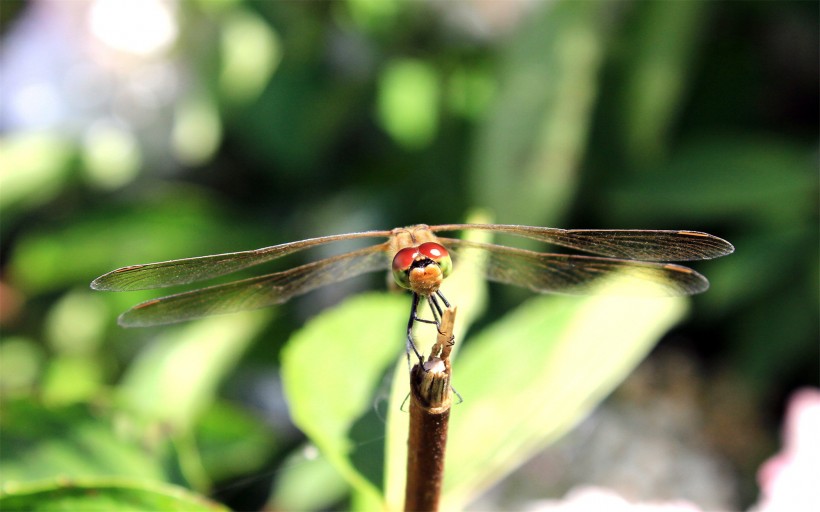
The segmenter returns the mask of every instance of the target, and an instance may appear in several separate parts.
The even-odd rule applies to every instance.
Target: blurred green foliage
[[[148,510],[159,512],[170,512],[183,510],[191,512],[224,512],[231,509],[204,499],[194,493],[176,487],[148,482],[126,482],[108,479],[106,481],[80,482],[63,482],[35,485],[23,485],[15,487],[14,494],[0,495],[0,503],[4,510],[15,511],[81,510],[90,512],[112,510],[138,512]]]
[[[314,236],[423,223],[462,222],[473,208],[484,208],[497,222],[570,227],[687,229],[709,231],[735,243],[736,254],[698,266],[712,282],[712,290],[693,299],[689,318],[677,328],[677,340],[713,370],[726,369],[753,388],[767,425],[775,425],[782,401],[796,387],[818,383],[818,46],[818,11],[810,2],[417,2],[358,0],[331,2],[213,2],[202,0],[176,4],[177,39],[163,53],[120,54],[80,29],[62,31],[61,49],[98,46],[82,60],[48,60],[46,74],[77,78],[73,96],[55,86],[57,112],[45,120],[3,118],[0,142],[0,408],[0,483],[7,485],[52,479],[50,488],[21,491],[2,505],[102,489],[101,500],[132,493],[155,500],[152,485],[124,490],[109,478],[170,483],[208,493],[239,508],[317,509],[344,506],[365,509],[383,498],[394,506],[396,470],[381,436],[401,440],[382,421],[403,422],[395,400],[377,410],[403,346],[402,324],[409,298],[369,294],[323,316],[322,310],[366,286],[360,281],[316,292],[276,309],[160,329],[124,330],[115,325],[116,314],[157,293],[97,294],[87,289],[93,277],[123,265],[265,246]],[[481,305],[485,291],[473,283],[459,303],[477,330],[512,309],[498,324],[479,331],[472,354],[465,351],[463,385],[455,384],[474,403],[453,414],[479,418],[488,439],[509,426],[486,418],[503,405],[481,386],[495,331],[557,344],[588,305],[549,298],[514,309],[525,295],[493,288],[488,306]],[[603,362],[585,356],[559,363],[592,371],[571,407],[527,424],[518,446],[490,462],[465,457],[452,463],[453,502],[467,503],[588,411],[672,323],[681,310],[651,315],[635,326],[649,332]],[[6,55],[22,51],[18,41],[53,32],[22,30],[37,13],[68,24],[95,4],[15,3],[1,24]],[[533,408],[547,403],[536,393],[561,389],[537,380],[539,363],[560,361],[548,343],[520,369],[534,384],[522,395]],[[1,92],[8,111],[29,106],[31,89],[7,87]],[[323,248],[285,261],[285,265],[328,255]],[[61,488],[65,479],[85,479],[75,488]],[[537,327],[551,310],[558,317],[547,326]]]

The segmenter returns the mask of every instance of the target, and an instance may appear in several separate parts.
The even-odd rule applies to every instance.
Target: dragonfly
[[[471,252],[484,260],[483,273],[487,280],[521,287],[540,293],[587,294],[596,292],[594,285],[604,277],[617,275],[629,281],[652,283],[660,294],[670,296],[692,295],[706,291],[709,281],[693,269],[670,262],[705,260],[731,254],[735,249],[728,241],[707,233],[686,230],[572,229],[496,224],[456,224],[432,225],[419,224],[414,226],[317,237],[253,250],[196,257],[122,267],[97,277],[90,285],[94,290],[125,291],[160,288],[193,283],[229,274],[310,248],[332,243],[367,238],[384,238],[380,243],[273,273],[205,287],[141,302],[119,316],[118,323],[125,327],[142,327],[169,324],[212,315],[256,309],[280,304],[314,289],[374,271],[390,271],[397,285],[413,294],[406,335],[408,358],[411,350],[422,360],[411,335],[415,321],[439,325],[442,307],[450,307],[440,288],[460,258]],[[586,255],[543,252],[438,235],[469,230],[488,231],[494,234],[508,234],[590,254]],[[422,298],[427,301],[433,320],[420,318],[418,311]]]

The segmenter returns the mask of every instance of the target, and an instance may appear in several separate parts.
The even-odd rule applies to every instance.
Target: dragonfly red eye
[[[422,244],[417,248],[418,252],[436,262],[437,262],[443,258],[449,257],[449,254],[445,247],[437,243],[433,242],[427,242]]]
[[[401,287],[409,289],[410,285],[408,271],[418,255],[418,248],[412,247],[408,247],[397,252],[392,261],[392,272],[395,280]]]
[[[393,270],[405,271],[409,269],[416,258],[418,254],[418,248],[410,247],[398,251],[394,257],[392,264]]]
[[[442,271],[443,277],[447,277],[452,269],[452,261],[446,248],[439,244],[434,242],[427,242],[420,245],[417,249],[419,253],[437,263],[440,267]]]

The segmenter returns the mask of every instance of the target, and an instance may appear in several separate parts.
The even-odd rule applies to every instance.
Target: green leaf
[[[7,486],[0,495],[0,509],[7,511],[61,511],[106,512],[115,510],[119,512],[138,511],[164,511],[209,512],[230,511],[226,507],[181,488],[163,484],[106,479],[84,479],[69,481],[61,480],[25,486]]]
[[[360,494],[365,502],[377,506],[381,501],[380,485],[381,475],[381,441],[384,425],[373,415],[373,397],[381,386],[385,374],[403,351],[405,331],[410,299],[404,294],[371,293],[356,296],[315,318],[293,336],[282,352],[282,375],[285,394],[290,405],[293,421],[316,445],[324,457]],[[359,442],[367,442],[369,450],[359,450]]]

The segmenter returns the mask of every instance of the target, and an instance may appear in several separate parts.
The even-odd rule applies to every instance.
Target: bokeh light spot
[[[89,23],[91,33],[102,42],[113,49],[141,56],[149,56],[159,54],[167,50],[176,40],[178,33],[177,21],[170,3],[162,0],[96,0],[92,5],[89,12]]]
[[[189,98],[181,103],[176,112],[172,137],[173,148],[178,161],[189,166],[200,165],[208,161],[217,150],[222,136],[222,127],[215,103],[208,97],[202,95]]]
[[[237,101],[248,101],[256,97],[263,89],[281,60],[281,49],[278,37],[268,24],[256,15],[244,10],[238,10],[226,19],[221,40],[221,52],[222,66],[219,78],[219,84],[222,91],[228,98]]]
[[[131,131],[111,123],[101,121],[92,125],[85,134],[83,148],[83,154],[84,170],[89,181],[94,185],[103,189],[113,189],[118,188],[130,182],[137,174],[141,165],[141,153],[137,140]]]
[[[435,135],[437,129],[440,89],[437,76],[432,67],[421,61],[407,59],[393,63],[384,71],[379,84],[378,113],[379,121],[386,131],[403,146],[414,149],[426,146]]]

